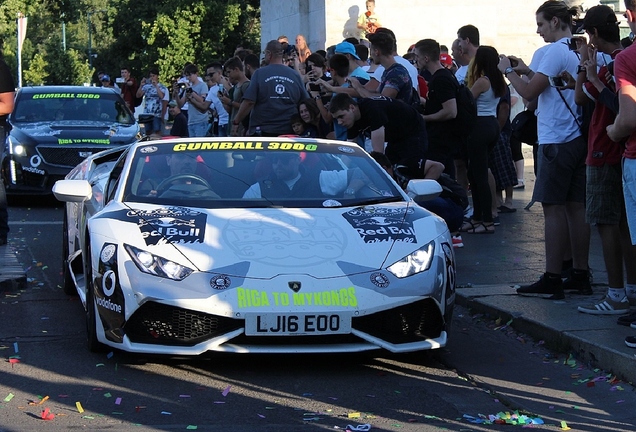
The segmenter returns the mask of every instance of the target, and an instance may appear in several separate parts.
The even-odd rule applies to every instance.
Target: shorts
[[[625,159],[623,161],[623,190],[627,217],[632,245],[636,245],[636,159]]]
[[[620,163],[611,165],[606,164],[602,166],[587,166],[586,195],[586,222],[590,224],[613,225],[618,225],[625,210],[623,193],[622,188],[622,172]]]
[[[587,145],[585,139],[581,136],[565,143],[555,144],[539,144],[537,155],[537,175],[532,200],[538,202],[548,204],[563,205],[567,202],[585,203],[586,170],[585,161],[587,153]]]

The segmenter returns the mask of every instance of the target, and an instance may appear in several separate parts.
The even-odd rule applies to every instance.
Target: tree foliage
[[[136,76],[145,75],[150,67],[158,67],[163,81],[168,82],[170,77],[179,74],[186,62],[193,62],[202,68],[211,61],[223,61],[230,57],[237,45],[256,50],[260,50],[260,9],[258,0],[160,0],[150,1],[128,0],[44,0],[40,2],[21,0],[1,0],[0,5],[0,36],[7,63],[17,72],[17,57],[16,17],[19,11],[28,17],[28,27],[22,53],[23,84],[78,84],[95,80],[96,71],[102,70],[117,77],[122,66],[130,67]],[[91,69],[88,55],[89,43],[93,55]]]

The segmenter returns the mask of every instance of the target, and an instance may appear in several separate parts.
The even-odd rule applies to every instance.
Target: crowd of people
[[[629,309],[636,306],[636,68],[636,48],[627,48],[631,40],[621,40],[615,11],[602,4],[589,9],[582,20],[577,19],[579,11],[558,0],[548,0],[536,10],[537,32],[547,44],[537,50],[530,61],[498,52],[495,47],[482,45],[478,28],[469,24],[459,28],[450,50],[431,37],[416,41],[404,56],[398,55],[395,34],[380,23],[373,0],[368,0],[358,23],[359,38],[348,38],[326,49],[312,51],[303,35],[298,35],[293,45],[285,35],[266,43],[263,59],[240,46],[226,63],[208,63],[202,71],[194,64],[184,65],[183,74],[164,86],[155,68],[138,84],[125,67],[114,84],[132,109],[142,103],[149,133],[163,133],[167,110],[174,119],[171,134],[179,136],[268,136],[291,135],[354,141],[365,148],[402,184],[412,178],[435,178],[456,196],[458,205],[447,219],[456,246],[462,246],[461,234],[494,234],[501,214],[516,211],[512,201],[513,189],[524,187],[521,143],[510,125],[515,113],[525,109],[537,115],[535,154],[536,181],[532,200],[543,205],[546,269],[537,282],[517,289],[520,295],[538,295],[559,300],[569,291],[585,295],[592,294],[588,264],[591,225],[598,227],[610,286],[602,301],[578,309],[583,313],[620,315],[619,324],[636,326],[636,314]],[[636,0],[625,0],[625,18],[633,33],[636,29]],[[477,113],[468,127],[466,114],[470,104]],[[472,206],[465,205],[461,195],[472,195]],[[113,85],[108,74],[99,77],[106,86]],[[627,346],[636,347],[635,337],[626,339]],[[456,212],[464,216],[457,224]]]

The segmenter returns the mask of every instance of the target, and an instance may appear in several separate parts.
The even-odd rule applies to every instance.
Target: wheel
[[[68,227],[67,214],[65,209],[64,213],[63,228],[62,259],[63,279],[63,283],[62,285],[64,293],[68,295],[77,295],[77,290],[68,265],[69,250],[68,231]]]
[[[162,181],[156,188],[157,196],[159,196],[169,188],[172,183],[179,180],[188,180],[193,181],[202,185],[211,190],[210,184],[203,178],[195,174],[176,174],[178,175],[171,176]]]
[[[90,244],[87,244],[86,248],[86,252],[84,256],[84,272],[86,284],[86,320],[87,342],[88,349],[92,352],[103,352],[106,350],[106,346],[99,342],[97,335],[97,316],[95,311],[94,288],[92,277],[92,269]]]

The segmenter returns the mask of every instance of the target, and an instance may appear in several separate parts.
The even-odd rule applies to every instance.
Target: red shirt
[[[599,101],[600,93],[594,85],[589,82],[584,82],[584,91],[596,102],[589,125],[588,136],[588,151],[586,161],[586,165],[591,166],[602,166],[606,164],[617,164],[621,162],[623,150],[621,144],[615,142],[610,139],[605,131],[607,126],[614,123],[615,115],[609,108]],[[606,87],[614,92],[616,91],[615,86],[613,81],[608,82],[606,78],[607,72],[607,68],[604,64],[598,72],[599,79]],[[611,55],[613,60],[620,51],[615,51]]]
[[[636,86],[636,58],[636,44],[633,45],[622,51],[615,59],[614,69],[617,87],[617,90],[629,86]],[[636,131],[633,131],[627,140],[624,155],[625,158],[636,159]]]

